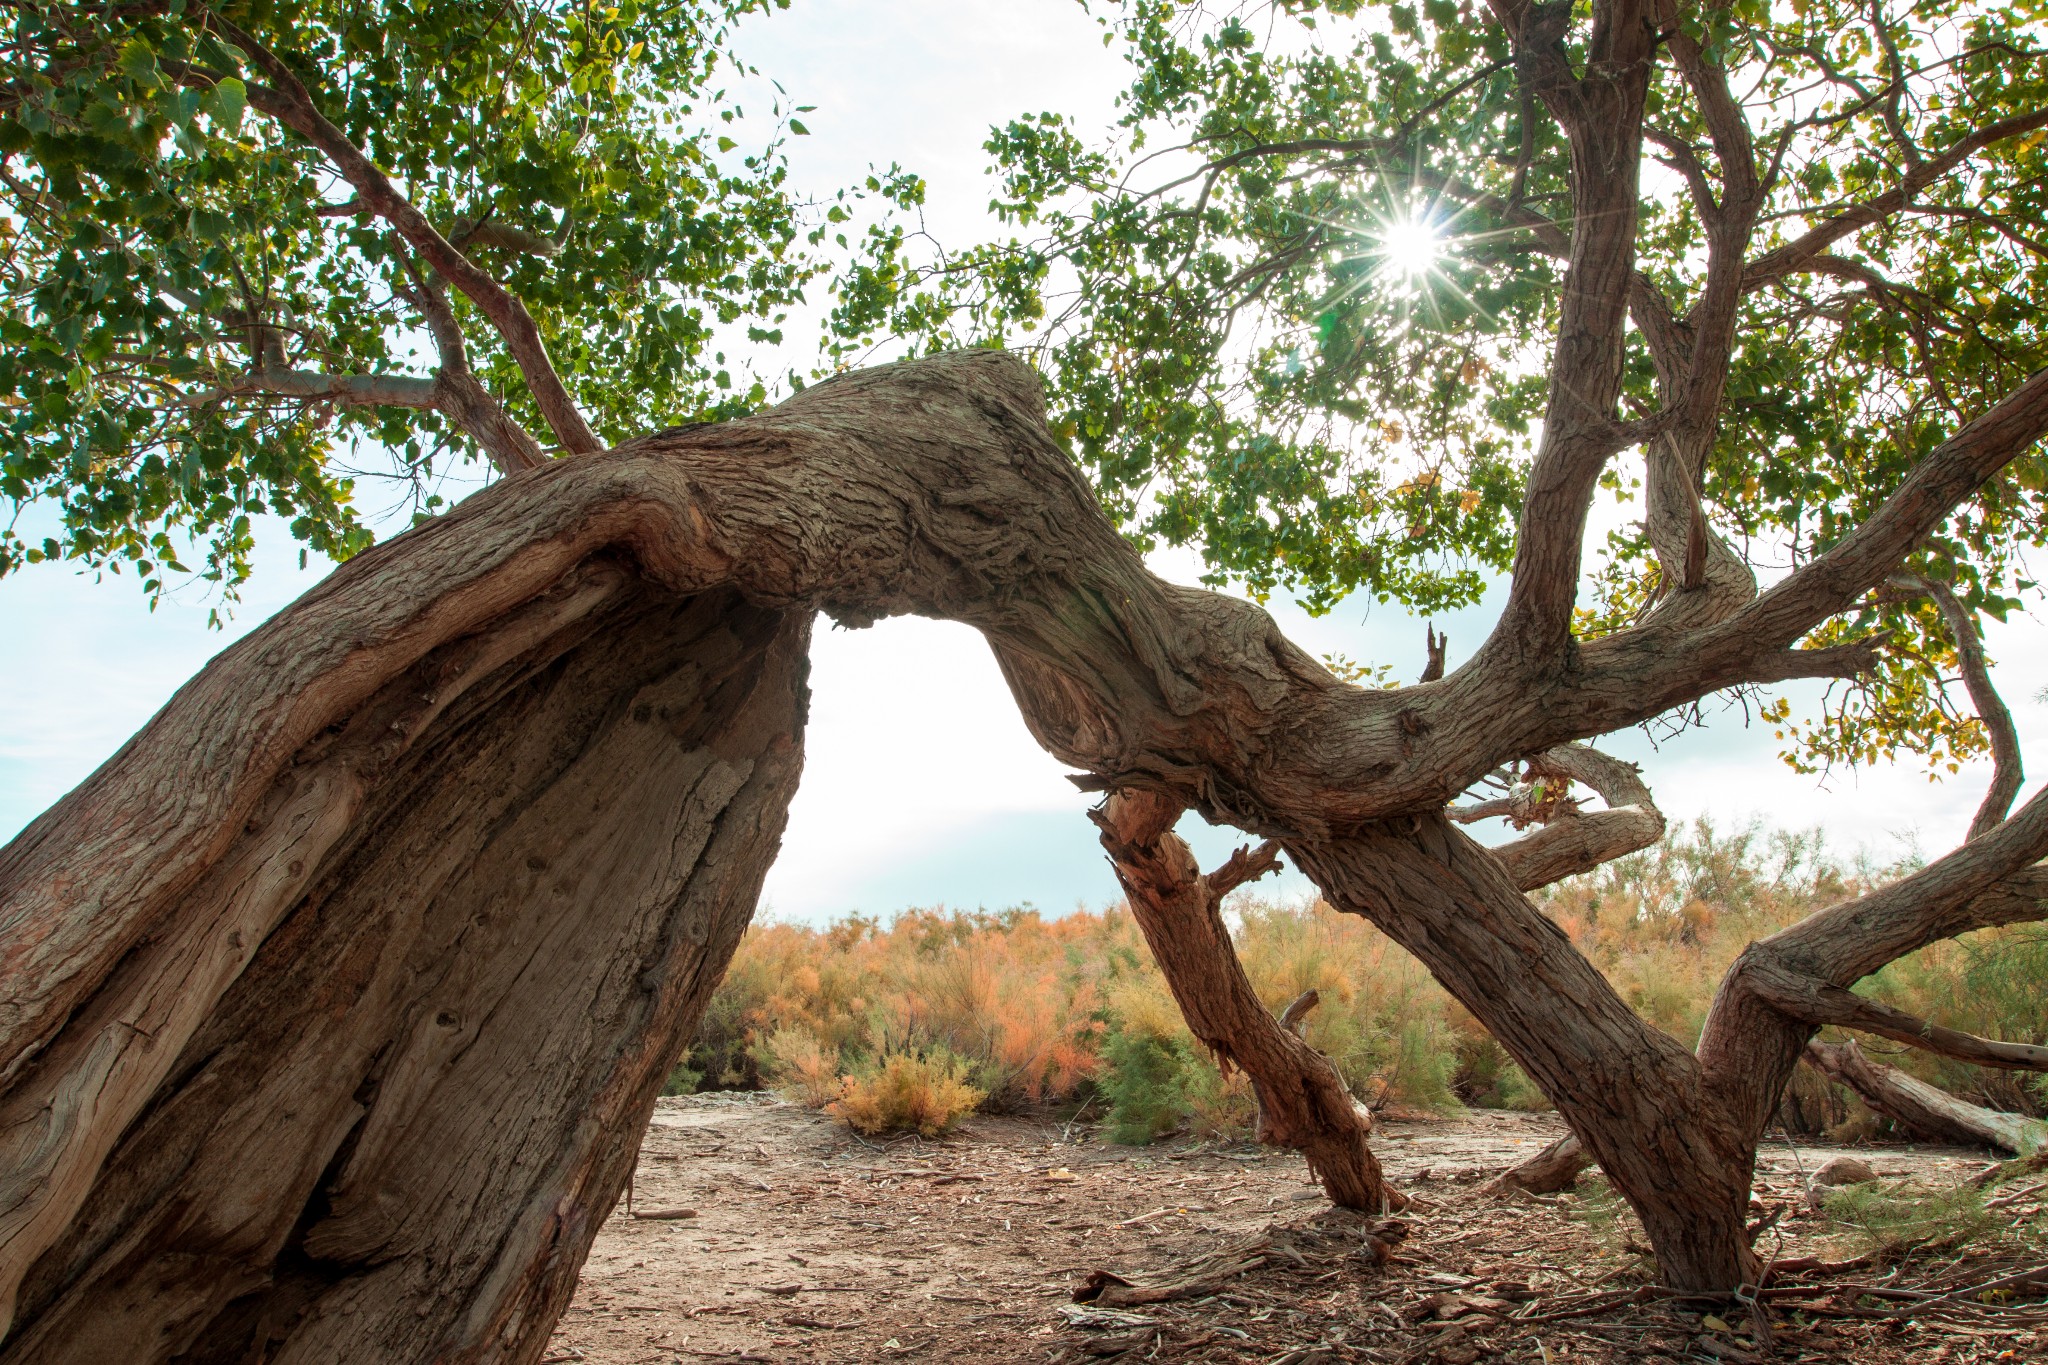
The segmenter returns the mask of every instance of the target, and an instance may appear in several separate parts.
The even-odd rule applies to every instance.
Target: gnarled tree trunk
[[[659,1090],[744,929],[777,844],[800,767],[808,615],[750,605],[728,588],[678,596],[605,554],[583,561],[532,599],[444,634],[431,648],[354,688],[344,678],[367,644],[335,608],[364,587],[401,597],[408,587],[403,550],[368,564],[229,652],[101,775],[24,837],[8,868],[62,865],[81,839],[109,871],[156,870],[137,892],[159,903],[104,949],[104,973],[63,993],[72,1010],[8,1086],[6,1245],[15,1313],[1,1360],[12,1362],[530,1360],[569,1298],[585,1251],[614,1203]],[[242,771],[214,772],[191,748],[300,696],[266,689],[299,653],[332,658],[309,682],[320,723],[290,749],[220,755]],[[136,785],[175,803],[217,783],[219,828],[194,832],[166,812],[144,828],[103,824]],[[91,889],[61,872],[41,885],[63,917],[46,937],[87,934],[110,918],[111,874]]]
[[[1638,722],[1719,686],[1860,669],[1869,650],[1793,651],[1791,643],[1881,577],[1925,528],[2048,425],[2048,376],[1928,455],[1888,512],[1732,615],[1654,612],[1643,628],[1579,645],[1568,638],[1567,486],[1532,496],[1515,593],[1494,639],[1458,671],[1412,688],[1378,692],[1342,684],[1247,602],[1159,581],[1102,514],[1081,474],[1047,432],[1035,377],[1013,357],[978,351],[839,376],[756,418],[664,433],[508,477],[439,520],[367,553],[212,663],[133,742],[0,855],[0,1360],[533,1361],[626,1172],[648,1105],[746,921],[799,767],[804,629],[815,609],[856,625],[905,611],[965,621],[988,636],[1032,733],[1094,788],[1187,808],[1277,841],[1340,908],[1364,914],[1423,961],[1545,1089],[1643,1221],[1670,1285],[1729,1291],[1754,1272],[1742,1221],[1757,1137],[1816,1022],[1851,1022],[2022,1067],[2048,1052],[1951,1036],[1848,994],[1862,975],[1936,937],[2042,915],[2048,799],[2041,797],[1919,874],[1756,944],[1724,983],[1697,1056],[1641,1021],[1521,890],[1662,824],[1635,808],[1494,856],[1452,827],[1444,806],[1501,764]],[[1169,896],[1160,941],[1206,931],[1213,904]]]
[[[1270,844],[1253,853],[1241,849],[1218,872],[1203,876],[1188,846],[1171,829],[1182,808],[1156,793],[1137,791],[1113,795],[1096,818],[1132,911],[1192,1032],[1225,1069],[1234,1065],[1251,1079],[1258,1104],[1257,1135],[1260,1141],[1301,1151],[1333,1204],[1376,1213],[1407,1205],[1408,1199],[1388,1185],[1369,1145],[1371,1123],[1332,1064],[1264,1006],[1242,968],[1221,914],[1221,901],[1232,889],[1273,869],[1277,860]]]

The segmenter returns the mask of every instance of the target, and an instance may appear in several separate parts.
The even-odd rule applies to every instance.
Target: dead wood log
[[[1170,1301],[1204,1297],[1217,1291],[1228,1281],[1265,1266],[1274,1254],[1274,1238],[1269,1234],[1197,1259],[1163,1280],[1143,1286],[1107,1270],[1093,1270],[1071,1296],[1074,1302],[1109,1309],[1126,1308]]]
[[[1228,891],[1272,869],[1278,860],[1271,844],[1254,851],[1241,849],[1217,872],[1204,877],[1187,846],[1170,828],[1182,808],[1168,797],[1142,790],[1115,792],[1094,816],[1132,910],[1192,1032],[1226,1069],[1235,1065],[1250,1077],[1258,1102],[1258,1136],[1260,1141],[1301,1151],[1331,1200],[1340,1206],[1378,1213],[1408,1202],[1388,1185],[1368,1143],[1371,1121],[1328,1059],[1298,1036],[1293,1028],[1315,1003],[1313,991],[1299,998],[1277,1019],[1256,995],[1239,962],[1219,908]]]
[[[1529,1193],[1548,1194],[1571,1188],[1582,1173],[1595,1163],[1576,1135],[1568,1133],[1546,1146],[1534,1155],[1501,1173],[1481,1187],[1480,1193],[1496,1197],[1518,1190]]]
[[[2048,1136],[2048,1124],[2019,1115],[1988,1109],[1960,1099],[1894,1067],[1871,1061],[1853,1040],[1833,1045],[1816,1041],[1809,1044],[1804,1058],[1827,1076],[1852,1090],[1873,1110],[1923,1139],[1989,1146],[2018,1154]]]

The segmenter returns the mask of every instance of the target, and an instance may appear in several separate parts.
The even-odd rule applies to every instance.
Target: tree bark
[[[1870,1060],[1852,1039],[1838,1044],[1808,1043],[1804,1058],[1829,1078],[1849,1088],[1876,1112],[1922,1139],[1996,1148],[2017,1155],[2048,1138],[2048,1125],[2021,1115],[1992,1110],[1964,1101],[1899,1069]]]
[[[1264,1143],[1300,1150],[1334,1205],[1377,1213],[1407,1205],[1407,1199],[1388,1185],[1368,1143],[1372,1124],[1330,1061],[1266,1008],[1244,972],[1221,914],[1221,902],[1231,889],[1272,869],[1276,861],[1270,846],[1253,853],[1241,850],[1215,874],[1202,875],[1189,847],[1170,829],[1182,808],[1153,792],[1114,793],[1096,819],[1132,911],[1192,1032],[1226,1071],[1234,1065],[1251,1079],[1258,1103],[1257,1137]]]
[[[8,1263],[20,1286],[2,1362],[534,1360],[625,1180],[654,1102],[750,916],[798,777],[808,616],[749,605],[727,589],[679,597],[602,557],[579,566],[539,597],[419,657],[290,754],[209,866],[180,878],[172,904],[17,1076],[9,1095]],[[167,794],[209,772],[163,766],[142,742],[115,762]],[[181,853],[141,833],[100,847],[131,865]],[[262,655],[294,638],[290,614],[237,649]],[[104,802],[72,800],[57,809],[89,824]],[[123,1034],[146,1040],[132,1055],[104,1058]]]
[[[1412,953],[1490,1030],[1552,1102],[1638,1216],[1656,1251],[1664,1283],[1683,1288],[1729,1288],[1752,1280],[1756,1267],[1744,1230],[1755,1140],[1710,1102],[1699,1064],[1681,1044],[1643,1022],[1565,935],[1522,894],[1502,864],[1437,813],[1381,823],[1346,839],[1283,841],[1335,907],[1363,915]]]
[[[853,626],[906,611],[964,621],[987,635],[1033,735],[1096,790],[1145,794],[1277,840],[1338,907],[1366,915],[1428,965],[1543,1087],[1644,1222],[1669,1285],[1731,1290],[1754,1273],[1742,1223],[1756,1138],[1810,1032],[1730,975],[1697,1058],[1635,1016],[1493,857],[1447,824],[1441,807],[1498,765],[1629,724],[1716,687],[1828,669],[1787,648],[1806,624],[1893,567],[1888,557],[2038,432],[2020,396],[1930,453],[1882,515],[1736,616],[1677,640],[1647,628],[1576,646],[1572,668],[1541,657],[1555,616],[1541,583],[1519,598],[1490,646],[1443,680],[1390,692],[1341,684],[1250,603],[1153,578],[1047,429],[1035,376],[1012,356],[975,351],[834,377],[771,412],[718,426],[672,430],[504,479],[439,519],[360,556],[210,664],[129,745],[0,853],[0,1365],[33,1360],[533,1361],[623,1180],[641,1123],[748,916],[798,772],[806,623],[820,609]],[[1934,937],[2040,915],[2048,798],[1922,872],[1756,945],[1805,976],[1841,987]],[[1340,1133],[1344,1106],[1296,1059],[1304,1097]],[[1363,1142],[1327,1166],[1373,1174]],[[1532,574],[1563,564],[1551,527]],[[1224,935],[1206,956],[1237,969]]]

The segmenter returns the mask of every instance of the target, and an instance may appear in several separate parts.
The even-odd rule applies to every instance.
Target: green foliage
[[[704,1073],[691,1068],[686,1062],[677,1065],[665,1080],[661,1092],[664,1097],[695,1095],[704,1079]]]
[[[1115,514],[1140,543],[1199,546],[1215,582],[1294,592],[1316,610],[1357,589],[1428,612],[1470,603],[1511,561],[1525,478],[1550,392],[1546,371],[1565,276],[1554,245],[1573,224],[1570,148],[1554,120],[1521,87],[1499,22],[1468,0],[1295,0],[1260,11],[1131,0],[1095,8],[1132,71],[1115,128],[1099,141],[1057,113],[1015,119],[989,138],[1011,240],[929,263],[908,258],[901,236],[875,235],[860,279],[888,283],[836,317],[844,352],[890,330],[924,345],[999,340],[1036,345],[1058,422]],[[2048,255],[2036,228],[2048,213],[2048,130],[2020,128],[1915,194],[1912,208],[1838,242],[1830,270],[1781,277],[1747,291],[1704,491],[1712,525],[1767,571],[1823,553],[1892,493],[1914,460],[2048,362]],[[1817,0],[1787,7],[1745,4],[1675,12],[1737,94],[1766,176],[1756,258],[1984,128],[2048,104],[2041,0],[1936,0],[1872,10]],[[1918,754],[1941,773],[1984,751],[1982,729],[1951,696],[1955,646],[1927,603],[1881,592],[1815,633],[1814,645],[1892,632],[1883,669],[1804,716],[1771,701],[1792,761],[1805,768]],[[2048,455],[2036,452],[2008,466],[1923,543],[1914,565],[1953,582],[1971,610],[2001,619],[2036,589],[2021,556],[2048,536]],[[1702,289],[1707,229],[1669,144],[1687,144],[1711,193],[1724,178],[1697,97],[1661,56],[1646,110],[1662,141],[1645,158],[1636,227],[1640,270],[1682,317]],[[1657,563],[1639,527],[1610,536],[1583,635],[1623,629],[1659,591]],[[1661,401],[1647,349],[1632,337],[1622,415],[1654,411]],[[1606,485],[1618,499],[1641,493],[1633,456],[1610,467]],[[1583,6],[1563,32],[1570,61],[1586,59]]]
[[[1826,1216],[1860,1252],[1884,1260],[1895,1260],[1913,1250],[1938,1250],[1976,1241],[1998,1221],[1986,1208],[1983,1193],[1970,1185],[1927,1187],[1911,1181],[1872,1181],[1828,1191],[1822,1203]]]
[[[1104,1069],[1097,1088],[1107,1104],[1107,1133],[1113,1142],[1141,1145],[1180,1129],[1189,1114],[1189,1085],[1206,1061],[1197,1055],[1193,1042],[1177,1037],[1160,1037],[1146,1030],[1112,1029],[1103,1044]]]
[[[322,155],[255,107],[260,75],[198,0],[111,7],[27,0],[8,7],[0,64],[0,494],[18,507],[47,503],[55,529],[35,544],[0,529],[0,573],[49,557],[133,569],[155,594],[196,542],[199,572],[230,593],[248,570],[251,516],[276,513],[308,547],[342,559],[367,544],[350,467],[359,463],[425,485],[474,451],[437,413],[396,407],[349,407],[255,392],[259,371],[381,376],[428,373],[406,250],[383,221],[349,210],[353,194]],[[295,1],[219,7],[296,71],[325,115],[395,181],[435,225],[524,300],[572,394],[608,441],[663,424],[735,416],[766,398],[724,349],[745,338],[771,343],[814,269],[781,148],[801,127],[780,100],[754,125],[722,82],[745,74],[726,53],[732,23],[770,0],[632,0],[604,6],[462,0]],[[474,371],[533,432],[547,434],[498,336],[457,297]]]

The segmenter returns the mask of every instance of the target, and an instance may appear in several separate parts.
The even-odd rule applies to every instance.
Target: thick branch
[[[1985,649],[1971,613],[1945,584],[1919,573],[1894,575],[1894,583],[1932,599],[1954,639],[1965,684],[1991,743],[1994,765],[1992,782],[1971,824],[1968,837],[1975,838],[2003,821],[2023,783],[2023,763],[2014,721],[1991,680]]]
[[[1787,968],[1845,987],[1925,945],[1974,929],[2047,917],[2040,898],[2048,892],[2048,868],[2032,866],[2048,852],[2048,791],[2037,794],[2001,825],[1967,843],[1915,873],[1881,889],[1814,914],[1753,946],[1749,952],[1768,952]]]
[[[1618,705],[1597,707],[1602,724],[1555,736],[1551,742],[1618,729],[1728,685],[1812,674],[1808,669],[1786,671],[1807,652],[1789,650],[1794,641],[1884,583],[1925,535],[2011,461],[2023,455],[2048,429],[2048,371],[2043,369],[1923,458],[1879,508],[1835,545],[1722,621],[1686,634],[1660,628],[1655,617],[1643,627],[1583,645],[1576,675],[1591,680],[1632,679],[1626,695],[1612,694]],[[1855,663],[1854,656],[1831,656],[1845,666]]]
[[[376,165],[321,113],[308,90],[281,58],[237,26],[214,13],[207,18],[263,71],[270,85],[248,84],[249,104],[296,132],[323,153],[354,188],[361,204],[393,225],[422,258],[474,303],[499,332],[549,426],[568,454],[590,453],[603,448],[558,376],[536,325],[521,301],[449,243]]]
[[[1898,1069],[1870,1061],[1853,1041],[1830,1045],[1816,1041],[1807,1045],[1803,1058],[1826,1076],[1850,1088],[1873,1110],[1922,1137],[1973,1145],[1983,1144],[2019,1153],[2048,1133],[2048,1126],[2020,1115],[1991,1110],[1961,1100]]]
[[[2048,1070],[2048,1047],[1990,1040],[1935,1024],[1841,987],[1758,960],[1743,966],[1743,980],[1774,1009],[1808,1023],[1853,1028],[1977,1065],[2016,1070]]]
[[[1480,669],[1500,685],[1513,687],[1555,667],[1568,647],[1588,508],[1599,473],[1628,439],[1615,416],[1624,366],[1624,326],[1637,285],[1635,244],[1640,206],[1638,187],[1644,102],[1654,58],[1652,30],[1635,0],[1616,0],[1596,6],[1585,45],[1584,76],[1576,75],[1562,38],[1571,18],[1570,7],[1494,0],[1494,9],[1513,41],[1518,74],[1527,88],[1548,105],[1570,137],[1573,217],[1568,265],[1571,287],[1564,291],[1551,363],[1543,436],[1529,474],[1508,601],[1492,636],[1477,657]]]

